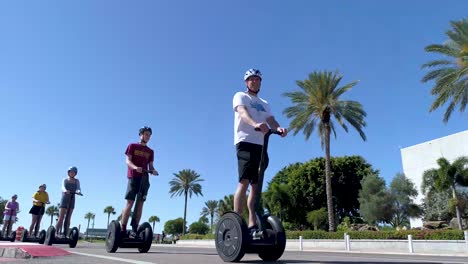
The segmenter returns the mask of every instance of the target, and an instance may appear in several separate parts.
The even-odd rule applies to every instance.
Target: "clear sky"
[[[60,202],[60,185],[69,166],[77,166],[84,196],[78,199],[71,224],[86,226],[85,213],[96,213],[95,228],[105,228],[107,219],[102,209],[111,204],[120,213],[125,203],[126,169],[124,152],[127,145],[138,140],[138,128],[147,125],[153,127],[153,137],[149,144],[155,151],[155,165],[161,176],[151,178],[151,187],[142,219],[156,214],[161,220],[154,230],[159,233],[167,220],[183,217],[183,197],[169,198],[169,183],[175,173],[183,169],[193,169],[203,177],[203,197],[192,197],[188,203],[188,224],[198,220],[202,208],[207,200],[218,200],[234,192],[237,182],[237,164],[233,142],[233,122],[232,99],[235,92],[244,90],[243,75],[248,68],[260,68],[264,75],[260,96],[268,100],[279,123],[287,127],[289,122],[281,112],[292,103],[281,93],[297,90],[295,80],[303,80],[314,70],[338,70],[344,75],[343,84],[356,80],[361,82],[342,98],[361,102],[368,114],[365,132],[369,141],[363,142],[355,131],[346,132],[340,128],[331,143],[332,156],[361,155],[380,172],[388,183],[402,168],[399,149],[468,129],[467,113],[455,112],[447,125],[442,122],[443,111],[427,112],[433,99],[430,94],[431,85],[419,82],[425,73],[419,66],[437,57],[423,51],[428,44],[445,42],[450,20],[466,18],[468,6],[466,1],[363,1],[105,1],[84,0],[80,1],[10,1],[0,3],[0,139],[1,197],[8,198],[18,193],[21,209],[19,225],[30,226],[31,197],[41,183],[46,183],[52,203]],[[306,142],[302,134],[294,136],[272,138],[270,146],[270,166],[266,174],[266,182],[278,171],[290,163],[306,161],[323,155],[316,133]],[[48,226],[49,218],[44,216],[43,227]]]

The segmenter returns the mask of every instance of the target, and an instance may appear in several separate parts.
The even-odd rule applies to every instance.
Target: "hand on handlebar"
[[[143,172],[143,168],[142,167],[138,167],[135,169],[138,173],[142,173]]]
[[[153,170],[151,171],[150,172],[150,173],[156,176],[160,175],[159,174],[157,170]]]
[[[263,122],[261,123],[256,123],[254,127],[256,131],[260,131],[264,134],[266,134],[269,130],[269,128],[267,124]]]
[[[278,127],[277,130],[277,132],[279,132],[281,136],[281,137],[285,137],[286,136],[288,132],[286,128]]]

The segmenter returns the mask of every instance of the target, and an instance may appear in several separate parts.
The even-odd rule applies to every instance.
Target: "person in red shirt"
[[[154,151],[147,146],[152,134],[152,128],[145,126],[139,129],[140,143],[133,143],[129,144],[125,152],[126,156],[126,163],[128,167],[127,173],[128,183],[125,198],[127,202],[122,214],[122,232],[125,237],[127,233],[126,228],[131,211],[136,197],[140,191],[143,198],[137,203],[137,214],[131,217],[135,217],[132,227],[133,232],[136,232],[142,214],[143,204],[146,198],[150,184],[149,183],[142,185],[142,179],[145,171],[149,171],[152,175],[158,175],[158,173],[153,166],[154,156]]]

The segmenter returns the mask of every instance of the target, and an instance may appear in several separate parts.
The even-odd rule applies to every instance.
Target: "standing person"
[[[66,230],[69,230],[70,222],[73,212],[75,205],[75,194],[81,194],[80,181],[76,177],[78,171],[77,167],[73,166],[68,169],[67,174],[68,172],[68,177],[64,178],[62,182],[62,196],[60,205],[60,209],[58,221],[56,225],[56,236],[59,237],[62,229],[65,213],[67,214],[67,223]],[[65,238],[69,234],[64,234]]]
[[[158,175],[158,173],[153,166],[154,156],[154,151],[150,148],[147,145],[152,135],[152,128],[145,126],[139,129],[140,142],[129,144],[125,152],[126,158],[126,163],[128,167],[127,172],[128,183],[125,197],[126,201],[126,205],[122,213],[122,233],[124,237],[127,236],[127,225],[130,214],[137,195],[141,191],[142,198],[137,205],[137,214],[131,217],[135,217],[134,225],[132,227],[133,233],[130,235],[135,235],[142,214],[143,206],[145,200],[150,186],[149,182],[142,185],[142,179],[144,174],[148,169],[154,175]]]
[[[256,69],[248,69],[244,76],[246,91],[235,93],[233,100],[233,109],[235,113],[234,122],[234,143],[236,147],[238,166],[239,181],[234,198],[234,211],[241,215],[243,210],[247,191],[250,184],[251,188],[247,203],[249,214],[249,221],[248,225],[250,234],[254,232],[258,229],[256,221],[255,210],[255,204],[258,181],[258,172],[263,144],[264,134],[268,132],[270,128],[281,133],[282,138],[287,135],[287,129],[281,127],[272,114],[268,102],[258,96],[261,87],[262,77],[260,70]],[[268,167],[268,154],[265,163]]]
[[[48,194],[46,191],[46,184],[41,184],[39,187],[38,191],[34,193],[33,197],[33,205],[29,212],[32,216],[32,221],[29,230],[29,235],[32,236],[37,237],[39,229],[40,229],[40,224],[45,211],[45,205],[50,203]]]
[[[13,224],[16,222],[16,216],[19,211],[19,204],[17,201],[17,197],[18,197],[15,193],[11,198],[11,200],[6,203],[5,206],[3,222],[2,235],[4,237],[8,237],[11,232]],[[5,229],[7,229],[6,231],[5,233]]]

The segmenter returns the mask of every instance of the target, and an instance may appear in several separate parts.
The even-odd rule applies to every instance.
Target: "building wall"
[[[422,175],[426,170],[439,167],[436,162],[439,157],[444,157],[452,162],[457,158],[461,156],[468,156],[468,130],[465,131],[461,132],[444,137],[436,139],[416,145],[401,149],[401,154],[403,169],[403,171],[407,177],[411,179],[415,185],[419,194],[416,200],[418,204],[422,203],[423,196],[421,192]],[[411,227],[418,227],[422,226],[422,220],[420,219],[411,219]]]

